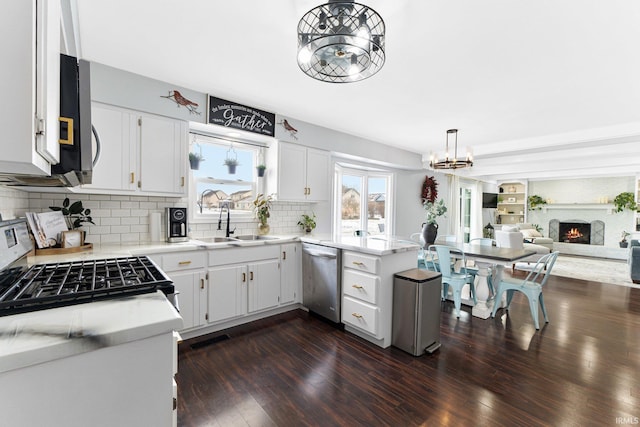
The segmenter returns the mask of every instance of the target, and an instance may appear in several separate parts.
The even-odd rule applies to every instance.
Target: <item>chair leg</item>
[[[494,303],[491,315],[491,317],[495,317],[495,315],[500,305],[500,303],[502,296],[502,292],[499,292],[495,294]]]
[[[456,317],[459,318],[460,317],[461,299],[461,292],[460,288],[454,288],[453,293],[454,302],[455,310]]]
[[[535,296],[531,296],[527,295],[532,316],[536,330],[540,329],[539,325],[538,312],[538,300]]]
[[[546,309],[544,302],[542,291],[539,296],[539,299],[540,307],[542,311],[544,317],[545,323],[549,323],[549,322]]]
[[[441,295],[442,301],[445,301],[447,297],[448,293],[448,289],[449,285],[448,283],[442,283],[442,297]]]
[[[514,290],[508,290],[507,293],[506,303],[505,310],[507,310],[509,309],[512,298],[513,298]]]

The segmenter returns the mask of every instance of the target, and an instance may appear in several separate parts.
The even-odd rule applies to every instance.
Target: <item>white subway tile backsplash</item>
[[[26,211],[42,212],[49,211],[49,206],[61,206],[66,196],[73,202],[82,200],[84,208],[90,209],[95,225],[87,224],[81,228],[87,232],[86,241],[96,244],[143,241],[149,241],[150,235],[148,228],[150,212],[160,212],[162,219],[162,231],[164,235],[165,224],[164,213],[166,207],[188,207],[188,200],[184,198],[166,198],[162,197],[91,194],[41,193],[24,192],[7,188],[0,188],[0,214],[6,219],[24,216]],[[299,234],[300,230],[296,223],[303,213],[310,213],[309,204],[299,203],[273,202],[269,223],[272,234]],[[225,229],[217,230],[217,219],[209,223],[190,224],[190,236],[195,237],[208,237],[216,235],[224,235]],[[236,229],[235,234],[258,234],[258,220],[235,221],[232,216],[231,227]]]

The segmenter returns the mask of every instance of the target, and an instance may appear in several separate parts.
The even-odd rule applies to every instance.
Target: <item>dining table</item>
[[[476,304],[470,298],[461,300],[464,304],[472,306],[472,315],[483,319],[489,318],[495,303],[495,296],[489,290],[488,279],[490,269],[492,273],[492,281],[495,288],[502,279],[503,270],[505,266],[510,265],[523,259],[535,253],[534,251],[523,249],[519,249],[455,242],[448,242],[443,244],[460,250],[464,253],[467,260],[473,260],[478,268],[475,285]]]

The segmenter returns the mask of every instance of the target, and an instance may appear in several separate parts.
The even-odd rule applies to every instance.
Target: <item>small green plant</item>
[[[82,201],[76,201],[71,203],[69,198],[65,198],[61,207],[55,206],[50,206],[49,208],[54,211],[61,211],[65,218],[67,225],[70,229],[75,229],[81,227],[83,223],[90,223],[95,225],[90,215],[92,210],[88,209],[84,209]]]
[[[629,192],[623,192],[614,197],[613,203],[615,206],[615,212],[621,212],[626,209],[633,211],[637,211],[637,205],[633,193]]]
[[[536,195],[532,195],[528,197],[529,210],[539,210],[543,207],[542,206],[547,204],[546,200],[541,197],[541,196]]]
[[[237,159],[233,158],[226,158],[224,162],[224,165],[229,166],[235,166],[239,165],[239,163]]]
[[[190,152],[189,155],[189,160],[190,162],[195,161],[203,161],[205,160],[202,155],[198,153]]]
[[[536,224],[532,224],[532,225],[536,231],[539,231],[537,232],[542,233],[543,229],[540,225]]]
[[[439,199],[441,200],[435,202],[431,202],[427,201],[428,202],[423,203],[423,207],[426,213],[426,223],[431,224],[437,224],[436,220],[438,216],[443,216],[447,212],[447,208],[444,204],[444,199]]]
[[[264,194],[259,194],[253,202],[254,206],[254,211],[258,220],[259,220],[261,224],[266,225],[270,214],[271,203],[273,199],[272,195],[265,196]]]
[[[255,167],[259,170],[265,171],[264,170],[266,169],[266,165],[262,164],[259,165]]]
[[[312,215],[303,214],[301,218],[298,222],[297,225],[304,229],[306,232],[310,232],[314,229],[316,228],[316,217],[314,213],[312,213]]]

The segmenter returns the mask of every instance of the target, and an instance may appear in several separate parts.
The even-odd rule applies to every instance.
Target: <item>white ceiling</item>
[[[360,0],[381,14],[387,27],[385,65],[379,73],[361,82],[342,84],[321,83],[305,75],[296,64],[296,27],[301,16],[324,0],[113,0],[107,1],[73,0],[78,6],[80,57],[323,126],[420,153],[428,158],[430,152],[444,153],[446,129],[458,128],[459,156],[470,146],[476,166],[460,174],[490,179],[518,178],[547,179],[562,176],[634,175],[640,168],[640,0]]]

